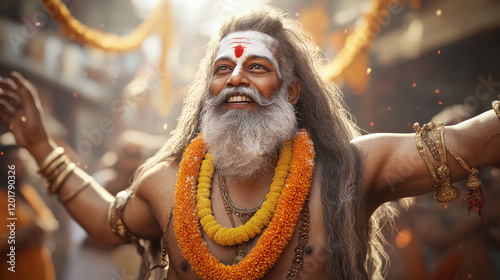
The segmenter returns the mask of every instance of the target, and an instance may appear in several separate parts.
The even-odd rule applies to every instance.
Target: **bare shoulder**
[[[136,178],[136,187],[133,194],[127,203],[124,212],[124,223],[131,232],[138,237],[147,239],[159,237],[163,233],[161,229],[165,220],[168,219],[169,211],[173,204],[176,176],[176,167],[179,164],[174,162],[169,163],[161,162],[151,167]]]
[[[138,186],[136,191],[136,195],[148,201],[154,210],[159,209],[158,206],[162,204],[162,208],[168,209],[173,205],[173,201],[176,181],[176,176],[178,171],[179,163],[178,161],[174,161],[170,162],[161,162],[155,165],[144,173],[140,178],[137,178],[138,182]]]
[[[414,149],[413,135],[409,134],[400,134],[378,133],[361,136],[350,141],[358,150],[360,154],[364,186],[365,191],[375,190],[371,188],[381,183],[382,178],[380,178],[381,173],[388,164],[392,164],[390,159],[395,160],[398,153],[402,150],[410,151]]]

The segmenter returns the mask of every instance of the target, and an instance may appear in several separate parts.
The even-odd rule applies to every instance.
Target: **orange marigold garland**
[[[201,135],[194,139],[185,151],[180,166],[175,194],[174,225],[176,238],[183,255],[198,275],[204,279],[258,279],[264,276],[275,263],[291,238],[306,197],[309,192],[312,180],[314,167],[314,147],[309,135],[305,130],[300,130],[295,137],[290,172],[275,211],[273,218],[255,246],[243,260],[235,265],[226,265],[219,262],[210,252],[203,239],[196,210],[196,186],[198,179],[200,166],[206,152]]]
[[[261,207],[250,220],[244,224],[234,228],[225,228],[219,224],[213,215],[211,208],[210,194],[212,178],[214,171],[214,167],[212,163],[212,155],[208,152],[202,162],[199,174],[197,193],[197,203],[198,217],[203,228],[207,234],[207,236],[218,244],[225,246],[232,246],[246,242],[260,234],[264,228],[268,225],[275,211],[277,203],[285,185],[286,179],[289,173],[292,156],[292,141],[288,140],[281,148],[277,165],[275,169],[275,174],[268,193]]]

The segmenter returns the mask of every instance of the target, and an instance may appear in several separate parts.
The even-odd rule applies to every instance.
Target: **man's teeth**
[[[250,103],[254,101],[250,98],[246,96],[242,96],[238,95],[236,96],[232,96],[228,98],[227,102],[230,103]]]

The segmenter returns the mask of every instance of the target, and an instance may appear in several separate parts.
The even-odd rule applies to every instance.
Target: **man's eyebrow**
[[[227,56],[223,56],[219,58],[217,58],[214,62],[214,66],[217,62],[221,61],[226,60],[231,60],[231,58]]]
[[[276,68],[277,68],[277,66],[273,60],[266,56],[255,55],[251,55],[250,54],[249,59],[264,59],[268,61],[270,63]]]
[[[275,61],[266,56],[256,55],[250,55],[248,59],[264,59],[274,66],[276,69],[277,67]],[[220,57],[215,60],[213,65],[216,65],[219,61],[223,61],[228,60],[233,61],[233,59],[231,57],[227,56],[224,56]]]

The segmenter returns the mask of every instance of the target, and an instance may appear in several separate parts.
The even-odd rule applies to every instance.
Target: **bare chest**
[[[313,183],[310,193],[308,207],[309,213],[302,212],[294,229],[292,236],[274,264],[262,279],[326,279],[325,264],[327,256],[325,251],[326,237],[323,221],[320,190],[317,184]],[[166,231],[164,237],[167,242],[166,246],[169,258],[169,264],[168,279],[200,279],[194,270],[193,265],[186,260],[182,254],[174,230],[174,220],[172,219],[167,229],[168,218],[159,222]],[[245,249],[241,245],[231,246],[222,246],[216,243],[207,236],[205,232],[201,229],[203,241],[211,254],[222,264],[231,265],[236,255],[244,250],[248,254],[255,249],[257,244],[264,233],[259,235],[248,242]],[[212,202],[212,210],[217,221],[224,227],[231,227],[231,222],[228,215],[224,209],[223,202],[214,195]],[[199,261],[207,261],[200,257]]]

